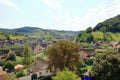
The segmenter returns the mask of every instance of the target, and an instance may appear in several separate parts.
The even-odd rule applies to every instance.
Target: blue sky
[[[0,28],[17,28],[25,26],[30,26],[43,28],[48,29],[67,30],[73,30],[75,31],[84,30],[88,27],[94,27],[96,24],[105,20],[108,18],[113,17],[119,14],[120,14],[120,0],[0,0]]]

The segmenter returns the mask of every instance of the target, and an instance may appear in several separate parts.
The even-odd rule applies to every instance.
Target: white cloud
[[[120,3],[119,5],[120,1],[120,0],[110,0],[112,1],[109,0],[107,1],[100,4],[99,5],[98,3],[96,7],[91,9],[82,19],[84,24],[82,25],[85,25],[85,23],[88,25],[92,26],[93,27],[98,23],[105,20],[106,19],[113,17],[119,14],[120,14],[120,9],[119,11],[120,7]],[[89,26],[86,26],[86,28],[87,27]]]
[[[0,3],[7,5],[11,7],[12,7],[16,8],[17,6],[17,5],[9,0],[0,0]]]
[[[47,10],[49,11],[47,12],[52,14],[52,16],[49,17],[54,20],[59,24],[60,24],[60,27],[62,24],[62,29],[69,30],[84,30],[88,27],[95,27],[98,23],[103,21],[107,19],[115,16],[119,14],[120,14],[120,0],[108,0],[104,1],[106,0],[101,0],[101,3],[97,4],[93,7],[90,9],[89,9],[87,13],[81,16],[82,15],[71,15],[73,14],[68,11],[65,11],[65,12],[58,14],[60,15],[54,14],[53,15],[52,13],[50,10]],[[49,3],[49,0],[48,1]]]
[[[67,29],[76,30],[85,30],[86,28],[91,26],[92,27],[93,27],[100,22],[101,22],[107,19],[115,16],[119,14],[120,14],[120,3],[119,5],[120,1],[120,0],[115,0],[109,1],[109,0],[105,2],[103,1],[102,3],[98,4],[93,8],[90,9],[86,14],[81,17],[81,16],[66,17],[63,18],[65,18],[64,21],[65,24]]]
[[[60,8],[61,6],[60,1],[58,0],[43,0],[43,1],[48,7],[55,8]]]

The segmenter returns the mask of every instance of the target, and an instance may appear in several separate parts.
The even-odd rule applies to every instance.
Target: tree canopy
[[[120,32],[120,15],[116,16],[112,18],[108,19],[103,22],[99,23],[95,26],[93,30],[96,31],[109,32]]]
[[[79,46],[77,44],[67,40],[60,40],[62,41],[58,41],[58,42],[53,44],[53,45],[48,48],[48,56],[49,62],[48,69],[53,72],[55,73],[57,70],[62,70],[66,67],[70,69],[71,70],[75,70],[76,66],[79,65],[80,65],[80,60],[78,52],[79,50]]]
[[[16,61],[16,57],[15,53],[9,53],[8,57],[6,58],[6,62],[7,60]]]
[[[31,64],[32,60],[31,61],[31,56],[32,54],[28,46],[25,46],[24,49],[24,53],[23,64],[27,65],[25,66],[27,67]]]
[[[108,53],[104,55],[100,57],[99,57],[96,59],[91,72],[90,71],[91,77],[92,75],[94,79],[97,80],[119,80],[120,78],[120,54],[116,53],[112,54],[114,53],[109,53],[108,55]]]

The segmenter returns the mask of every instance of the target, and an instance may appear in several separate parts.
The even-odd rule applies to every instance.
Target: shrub
[[[10,71],[10,70],[14,70],[14,66],[15,66],[14,62],[10,61],[7,61],[3,67],[4,70],[7,69]]]
[[[51,78],[54,80],[81,80],[81,78],[73,72],[68,70],[69,69],[65,69],[62,71],[58,71],[57,75]]]
[[[9,53],[8,57],[7,57],[6,61],[9,60],[16,61],[16,57],[15,53]]]
[[[18,78],[19,77],[25,76],[25,73],[22,71],[20,71],[16,73],[16,77]]]
[[[3,66],[5,64],[5,60],[0,60],[0,66]]]

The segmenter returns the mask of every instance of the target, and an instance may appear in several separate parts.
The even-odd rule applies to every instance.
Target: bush
[[[7,61],[3,67],[4,71],[6,69],[10,70],[8,71],[14,70],[14,66],[15,66],[14,62],[10,61]]]
[[[69,69],[65,69],[62,71],[58,71],[57,75],[51,78],[54,80],[81,80],[81,78],[73,72],[68,70]]]
[[[92,64],[93,66],[93,60],[89,59],[85,60],[85,62],[86,64],[91,66]]]
[[[0,66],[3,66],[5,64],[5,60],[0,60]]]
[[[120,73],[119,75],[120,71],[120,55],[117,53],[106,53],[105,55],[97,58],[96,59],[93,66],[91,71],[90,74],[95,80],[119,80],[120,78]]]
[[[18,78],[19,77],[25,76],[25,73],[22,71],[20,71],[16,73],[16,77]]]
[[[9,53],[8,57],[7,57],[6,61],[11,60],[12,61],[16,61],[16,57],[15,53]]]

